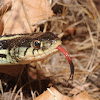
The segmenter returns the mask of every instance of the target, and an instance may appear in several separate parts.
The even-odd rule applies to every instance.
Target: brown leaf
[[[3,15],[8,11],[10,10],[12,6],[12,2],[11,1],[6,4],[1,6],[3,7],[0,8],[0,37],[2,35],[4,28],[4,21],[2,19]]]
[[[2,35],[4,28],[4,23],[2,19],[2,17],[0,17],[0,37]]]
[[[93,100],[90,96],[86,91],[84,91],[82,92],[76,96],[75,95],[74,100]]]
[[[51,87],[49,92],[48,90],[46,91],[36,98],[33,100],[73,100],[71,98],[63,95],[55,89],[56,88]],[[52,95],[50,92],[50,91],[53,93]]]
[[[55,88],[52,87],[49,89],[50,91],[47,90],[36,98],[34,100],[94,100],[90,96],[86,91],[81,92],[80,94],[77,95],[72,97],[68,97],[68,96],[66,96],[57,91]],[[49,92],[51,91],[52,93]],[[53,94],[52,93],[53,93]]]
[[[11,9],[12,6],[12,2],[11,1],[7,3],[8,4],[3,5],[1,9],[0,10],[0,16],[1,16]]]
[[[33,27],[32,25],[37,23],[43,20],[48,18],[49,17],[53,15],[53,13],[50,7],[48,0],[23,0],[23,3],[21,3],[21,0],[11,0],[13,1],[12,3],[12,7],[11,11],[10,11],[4,15],[3,19],[4,21],[5,27],[4,25],[5,31],[4,29],[4,34],[7,33],[5,34],[10,34],[25,33],[31,33],[30,28],[28,22],[30,23],[32,30],[33,30],[37,27]],[[5,0],[6,2],[10,0]],[[25,10],[25,12],[23,11]],[[26,14],[24,13],[26,12]],[[24,10],[23,9],[24,7]]]

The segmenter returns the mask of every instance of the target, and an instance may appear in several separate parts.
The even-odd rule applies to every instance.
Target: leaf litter
[[[67,3],[63,2],[65,0],[51,0],[51,7],[54,13],[55,14],[51,17],[46,19],[45,18],[35,23],[32,23],[32,27],[35,26],[35,32],[41,31],[45,32],[46,31],[50,31],[57,35],[62,40],[63,46],[69,53],[72,59],[75,66],[75,71],[74,78],[73,82],[67,82],[68,79],[70,75],[70,72],[69,67],[65,68],[69,65],[62,53],[58,53],[38,63],[41,65],[36,68],[26,68],[20,75],[19,80],[16,85],[17,78],[15,78],[12,74],[12,77],[8,75],[2,74],[0,74],[1,80],[4,80],[0,82],[1,86],[1,98],[7,100],[7,97],[10,95],[12,100],[20,99],[25,100],[25,99],[29,100],[38,96],[36,99],[39,100],[47,100],[48,94],[44,92],[42,97],[37,95],[39,95],[40,94],[48,88],[46,87],[54,86],[54,87],[61,92],[59,92],[54,89],[50,88],[50,89],[54,95],[53,94],[49,94],[53,100],[55,95],[56,96],[55,100],[65,100],[81,100],[85,99],[92,100],[92,98],[96,100],[100,100],[100,81],[99,83],[100,77],[100,48],[99,41],[100,35],[99,37],[100,31],[100,22],[99,20],[100,16],[95,4],[96,0],[68,0],[71,2]],[[13,29],[12,33],[17,33],[18,29]],[[28,19],[31,23],[32,22],[30,18]],[[9,71],[4,73],[9,74]],[[18,32],[25,32],[22,30]],[[32,77],[30,79],[30,76],[34,76]],[[32,83],[33,79],[35,81]],[[6,32],[4,31],[4,33],[8,33]],[[61,94],[66,94],[66,97],[65,95]],[[38,84],[38,86],[35,85]],[[10,33],[9,31],[8,34]],[[46,98],[44,97],[47,96]]]

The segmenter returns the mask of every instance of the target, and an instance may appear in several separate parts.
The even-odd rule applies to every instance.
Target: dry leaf
[[[31,33],[30,27],[33,30],[36,28],[32,26],[32,25],[37,23],[43,20],[48,18],[49,17],[53,15],[53,13],[50,7],[48,0],[12,0],[12,7],[11,11],[10,11],[4,15],[3,19],[4,21],[5,26],[4,27],[4,34],[7,33],[5,34],[10,34],[25,33]],[[31,26],[29,27],[28,21],[29,22]],[[5,0],[5,2],[6,2],[10,0]],[[20,2],[23,1],[23,3]]]
[[[0,16],[1,16],[11,9],[12,5],[12,2],[11,1],[6,4],[1,6],[3,7],[0,8]]]
[[[86,91],[84,91],[82,92],[76,96],[75,95],[74,100],[93,100],[90,96]]]
[[[75,96],[71,97],[66,96],[57,91],[55,88],[52,87],[48,90],[47,90],[39,96],[33,100],[93,100],[90,96],[86,91],[84,91],[79,94]]]
[[[2,19],[3,15],[8,11],[10,10],[12,6],[12,2],[11,1],[6,4],[1,6],[3,7],[0,8],[0,37],[2,35],[4,28],[4,21]]]
[[[4,23],[2,19],[2,17],[0,17],[0,37],[2,35],[4,28]]]
[[[41,95],[34,99],[34,100],[73,100],[70,97],[65,96],[60,93],[60,92],[57,91],[57,90],[52,87],[51,88],[43,93]],[[49,92],[51,91],[52,93]],[[49,91],[49,90],[51,90]],[[53,93],[53,94],[52,94]]]

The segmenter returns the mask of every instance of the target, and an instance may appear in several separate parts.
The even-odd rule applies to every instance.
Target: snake
[[[1,36],[0,37],[0,65],[8,65],[25,64],[30,64],[30,63],[39,61],[52,55],[60,50],[66,57],[67,58],[70,65],[71,70],[71,74],[70,77],[72,76],[73,78],[74,70],[74,66],[69,55],[68,54],[60,45],[62,44],[61,40],[55,35],[51,32],[37,32],[39,33],[35,33],[29,34],[30,33],[22,34],[12,34]]]

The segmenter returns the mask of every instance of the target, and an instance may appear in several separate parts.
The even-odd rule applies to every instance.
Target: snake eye
[[[41,43],[40,42],[39,40],[35,40],[33,44],[34,48],[38,48],[36,49],[40,48]]]

